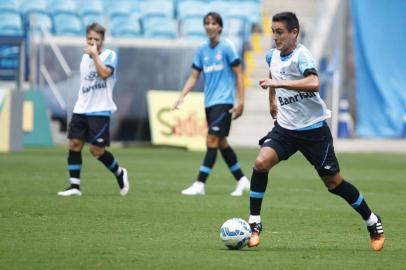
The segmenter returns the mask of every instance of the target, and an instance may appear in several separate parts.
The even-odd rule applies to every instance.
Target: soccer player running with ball
[[[172,109],[177,109],[187,95],[196,84],[201,73],[203,73],[204,79],[204,90],[206,119],[208,124],[208,134],[206,140],[207,150],[196,180],[190,187],[181,191],[183,195],[205,195],[205,183],[216,161],[218,149],[219,149],[224,160],[237,181],[236,188],[230,195],[235,196],[241,196],[245,190],[249,190],[250,183],[243,173],[238,162],[237,157],[234,151],[228,143],[227,138],[230,129],[232,117],[235,119],[242,115],[244,103],[244,92],[241,60],[237,53],[233,43],[230,40],[221,38],[223,23],[221,16],[213,11],[205,15],[203,22],[208,38],[209,39],[200,45],[195,56],[192,66],[192,71],[184,86],[178,99],[174,104]],[[238,102],[235,101],[235,97],[236,89],[238,94]]]
[[[80,66],[80,73],[81,83],[77,100],[73,110],[73,115],[69,127],[68,136],[69,142],[68,169],[70,186],[65,190],[57,193],[61,196],[81,196],[80,185],[80,174],[82,163],[81,149],[82,150],[86,141],[89,144],[91,154],[107,167],[115,176],[122,196],[128,195],[129,187],[128,174],[125,168],[120,167],[113,155],[104,148],[110,144],[109,124],[111,114],[116,110],[116,106],[112,99],[113,91],[116,80],[117,56],[114,51],[108,49],[102,50],[106,28],[96,23],[87,26],[86,33],[87,45],[82,58]]]
[[[299,23],[295,14],[290,12],[281,12],[272,17],[272,37],[275,42],[276,48],[270,50],[266,57],[270,72],[269,77],[260,81],[260,86],[264,89],[268,89],[269,93],[270,111],[272,118],[276,119],[274,127],[260,142],[261,148],[255,162],[251,180],[250,205],[250,215],[248,221],[252,230],[252,236],[248,243],[249,247],[259,246],[262,227],[260,214],[263,197],[267,187],[269,170],[281,161],[286,160],[299,150],[315,168],[330,193],[341,197],[357,211],[365,222],[370,235],[372,249],[379,252],[384,246],[384,233],[381,218],[370,210],[363,196],[356,187],[342,178],[338,162],[334,150],[331,132],[325,121],[330,116],[330,112],[319,95],[319,80],[313,59],[309,51],[302,45],[296,42],[299,32]]]

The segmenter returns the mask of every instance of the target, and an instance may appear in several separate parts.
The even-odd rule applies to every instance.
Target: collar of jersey
[[[296,51],[299,46],[297,45],[295,49],[291,52],[289,54],[282,56],[281,54],[280,57],[282,61],[286,61],[290,59],[293,55],[295,51]]]

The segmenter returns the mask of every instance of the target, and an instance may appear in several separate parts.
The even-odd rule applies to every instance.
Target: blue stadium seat
[[[95,14],[99,15],[103,14],[103,5],[101,1],[99,0],[88,0],[86,1],[81,1],[76,3],[78,13],[82,16],[90,15],[91,14]]]
[[[54,32],[56,35],[67,36],[80,36],[84,35],[82,24],[78,16],[70,14],[68,14],[60,13],[53,16],[54,26]]]
[[[48,4],[48,8],[50,12],[53,16],[61,14],[77,14],[76,9],[76,3],[72,0],[64,0],[60,1],[54,0]]]
[[[177,8],[177,17],[180,21],[186,18],[196,17],[200,17],[203,18],[209,10],[208,9],[209,6],[203,1],[193,0],[189,0],[191,1],[183,1],[178,3]]]
[[[19,11],[18,5],[16,1],[14,0],[1,0],[0,3],[0,11],[6,12],[5,11],[18,13]]]
[[[84,27],[86,27],[91,24],[95,22],[96,22],[104,26],[105,27],[107,27],[107,21],[105,17],[101,14],[96,14],[88,13],[90,14],[83,15],[81,16],[82,20],[82,23]]]
[[[53,32],[53,23],[51,17],[45,13],[34,12],[30,12],[25,18],[26,22],[28,22],[30,27],[31,33],[35,35],[37,34],[41,35],[43,31],[41,30],[45,30],[49,32]]]
[[[110,24],[111,35],[114,37],[138,37],[142,35],[140,23],[137,17],[133,16],[116,16],[111,19]]]
[[[108,3],[104,1],[104,11],[108,16],[112,18],[115,16],[130,16],[132,12],[135,1],[131,1],[120,0],[116,1],[113,1]]]
[[[176,39],[177,37],[178,28],[177,21],[173,19],[169,18],[161,17],[150,17],[148,18],[143,18],[142,21],[143,32],[144,32],[143,36],[148,38],[165,39]]]
[[[191,17],[193,18],[187,18],[183,19],[180,23],[180,35],[188,39],[197,39],[202,40],[207,38],[207,37],[203,24],[203,17],[199,18],[195,18]]]
[[[169,0],[157,0],[153,1],[148,1],[140,2],[140,12],[142,17],[161,17],[174,18],[175,8],[173,1]]]
[[[41,13],[43,14],[48,13],[46,0],[34,0],[36,1],[30,0],[24,0],[21,2],[20,9],[24,16],[26,16],[31,13]]]
[[[9,10],[10,11],[0,11],[0,35],[15,36],[22,36],[24,33],[21,16],[17,13],[13,11]]]
[[[214,1],[210,2],[209,6],[209,10],[212,11],[219,13],[223,18],[227,14],[228,10],[232,8],[232,3],[231,1],[223,0],[217,0],[219,1]]]
[[[238,35],[243,38],[245,37],[246,31],[246,22],[244,19],[232,17],[225,16],[223,19],[223,25],[224,23],[223,31],[223,35],[227,36],[228,35]]]

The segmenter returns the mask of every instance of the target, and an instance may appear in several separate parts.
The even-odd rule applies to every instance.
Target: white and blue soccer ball
[[[224,222],[220,229],[220,237],[226,247],[233,250],[240,249],[247,245],[247,243],[251,236],[251,229],[248,223],[244,220],[240,218],[232,218]]]

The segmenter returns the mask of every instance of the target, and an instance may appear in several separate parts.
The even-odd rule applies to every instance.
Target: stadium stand
[[[0,11],[0,17],[2,18],[0,21],[0,35],[15,36],[19,36],[23,35],[23,27],[21,18],[20,14],[13,11],[9,10],[5,11]]]
[[[190,39],[206,39],[206,33],[203,26],[203,18],[197,17],[192,17],[190,18],[186,18],[182,20],[181,19],[180,28],[180,35],[185,38]]]
[[[137,17],[133,16],[127,16],[121,15],[123,16],[116,16],[111,19],[110,23],[111,31],[111,35],[114,37],[140,37],[142,34],[140,23]]]
[[[175,12],[175,7],[173,2],[169,0],[156,0],[153,5],[149,2],[145,1],[140,3],[140,8],[141,16],[142,18],[149,17],[159,17],[174,18]]]
[[[144,37],[152,38],[157,39],[176,39],[177,37],[177,21],[171,18],[161,17],[145,17],[147,18],[142,18],[142,28],[143,26]]]
[[[60,13],[53,16],[55,34],[62,36],[83,36],[84,34],[82,24],[78,16],[71,14],[64,13]]]

